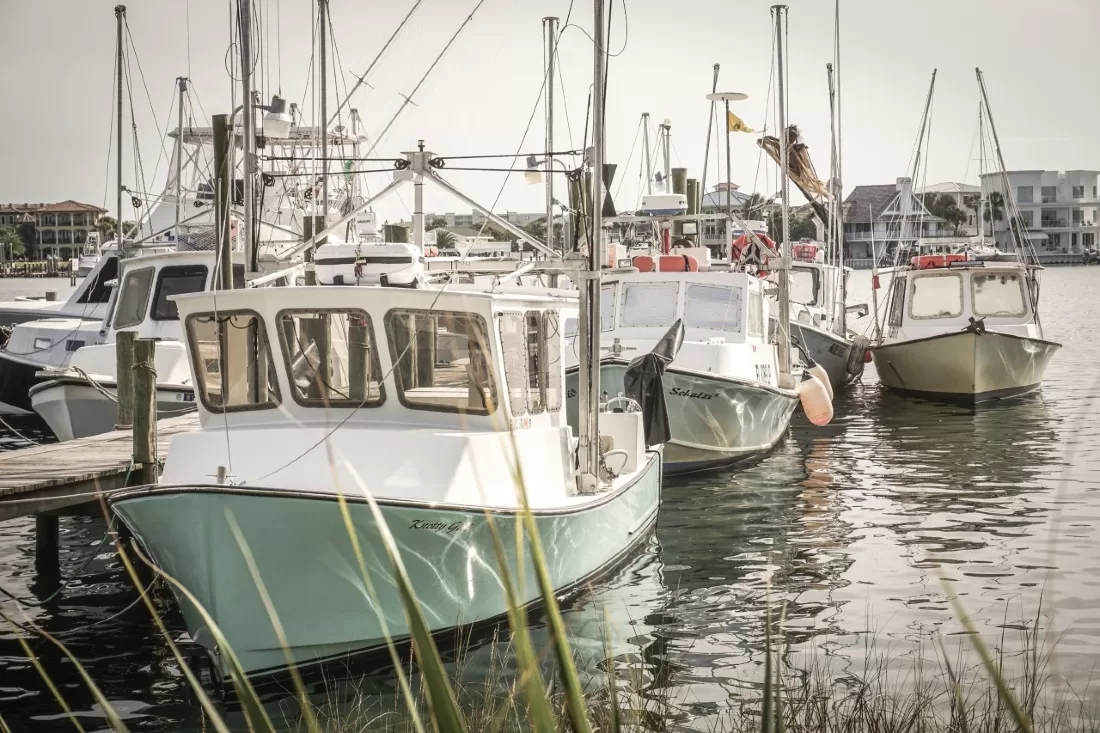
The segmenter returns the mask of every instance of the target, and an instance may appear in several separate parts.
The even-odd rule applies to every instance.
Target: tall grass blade
[[[274,733],[274,728],[254,689],[244,673],[235,654],[217,625],[194,595],[180,582],[146,557],[135,544],[131,547],[136,556],[156,574],[185,596],[202,617],[230,667],[231,678],[250,730],[262,733]],[[184,659],[152,603],[148,593],[143,593],[144,602],[160,632],[166,641],[186,679],[199,700],[203,711],[209,716],[214,727],[219,733],[230,733],[224,720],[205,691],[201,683]],[[140,580],[124,548],[120,542],[117,547],[120,557],[136,585],[142,590]]]
[[[17,626],[11,618],[3,613],[3,618],[7,621],[30,662],[35,668],[69,720],[82,733],[87,733],[75,716],[59,690],[41,664]]]
[[[225,513],[227,523],[238,544],[268,615],[281,647],[293,682],[300,701],[307,728],[312,733],[320,733],[321,727],[316,719],[310,699],[290,649],[285,632],[250,549],[230,508],[226,507]]]
[[[608,678],[610,698],[611,732],[618,733],[621,729],[621,712],[619,706],[619,700],[617,692],[616,676],[610,634],[610,618],[605,606],[604,611],[604,657],[608,666]]]
[[[771,627],[771,606],[769,597],[765,611],[765,664],[762,709],[761,733],[773,733],[773,697],[774,691],[772,686]]]
[[[398,651],[390,633],[383,613],[378,609],[376,613],[381,628],[400,689],[417,733],[425,733],[425,729],[416,706],[414,697]],[[377,595],[369,575],[344,494],[338,491],[338,502],[349,538],[363,579],[374,608],[379,609]]]
[[[517,664],[520,670],[520,685],[524,689],[528,704],[528,711],[532,727],[540,733],[553,733],[557,728],[546,690],[543,685],[538,656],[535,652],[527,624],[525,608],[516,595],[516,588],[509,570],[503,543],[498,529],[487,509],[485,513],[500,568],[500,579],[505,593],[509,622],[513,632],[513,642]],[[522,564],[521,556],[516,564]]]
[[[0,733],[12,733],[11,728],[7,724],[2,715],[0,715]]]
[[[949,587],[945,578],[941,577],[941,583],[950,599],[955,612],[971,640],[987,672],[995,684],[1000,699],[1008,708],[1019,730],[1023,733],[1034,733],[1031,721],[1021,708],[1016,699],[1014,694],[1005,681],[1001,672],[983,641],[957,594],[953,593]]]
[[[941,638],[938,635],[936,638],[948,678],[952,688],[952,692],[958,711],[958,721],[960,729],[960,733],[969,733],[967,710],[964,698],[963,698],[959,681],[950,660]]]
[[[468,729],[447,676],[445,667],[429,628],[422,615],[419,603],[391,532],[372,493],[368,491],[354,467],[348,461],[343,462],[361,489],[371,511],[383,547],[393,567],[393,576],[409,623],[410,635],[425,682],[428,706],[434,728],[441,733],[462,733]]]
[[[25,621],[35,632],[48,640],[60,649],[73,664],[79,673],[109,722],[115,731],[123,731],[128,733],[128,728],[118,715],[114,708],[106,698],[87,672],[87,670],[62,642],[36,624],[29,618]],[[0,614],[10,623],[14,623],[1,610]]]

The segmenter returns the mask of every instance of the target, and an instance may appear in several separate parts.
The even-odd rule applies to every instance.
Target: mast
[[[554,245],[553,184],[554,174],[552,153],[554,148],[553,104],[555,65],[556,42],[558,18],[551,16],[542,18],[546,43],[546,78],[545,87],[546,91],[545,114],[545,159],[544,163],[546,171],[545,201],[546,215],[546,242],[552,249]]]
[[[603,164],[604,160],[605,37],[604,0],[594,0],[594,44],[592,122],[593,138],[590,242],[582,279],[585,291],[581,298],[581,315],[579,319],[581,347],[578,392],[579,436],[579,490],[592,491],[599,487],[600,463],[598,414],[600,389],[599,350],[601,298],[600,268],[602,261]]]
[[[175,223],[178,227],[183,216],[184,205],[183,200],[182,177],[183,143],[183,125],[184,119],[183,110],[188,80],[182,76],[177,78],[179,90],[178,117],[175,168],[175,190],[176,200]],[[178,240],[179,232],[177,228],[176,235]]]
[[[984,155],[985,149],[984,116],[982,104],[983,103],[979,102],[979,186],[980,190],[979,197],[978,219],[980,243],[984,247],[985,239],[984,214],[986,202],[987,194],[983,179],[984,175]]]
[[[242,104],[243,126],[243,221],[241,233],[245,245],[245,249],[249,270],[256,270],[256,260],[254,228],[255,185],[257,177],[257,163],[255,154],[256,136],[252,86],[253,60],[251,32],[252,28],[251,9],[251,0],[239,0],[239,16],[238,20],[240,39]]]
[[[663,170],[665,190],[666,193],[671,193],[671,154],[670,150],[671,144],[671,125],[670,120],[665,119],[661,126],[661,130],[663,135]]]
[[[836,237],[837,257],[836,263],[839,269],[838,298],[840,302],[838,317],[835,322],[837,334],[845,338],[847,331],[847,308],[846,304],[847,286],[847,275],[845,271],[843,191],[842,137],[842,109],[840,51],[840,0],[836,0],[834,18],[834,40],[836,105],[835,120],[836,131],[835,138],[835,147],[836,163],[833,222]]]
[[[790,244],[789,237],[788,162],[788,141],[785,104],[786,100],[784,57],[784,22],[787,9],[786,5],[774,5],[772,9],[775,20],[775,25],[777,64],[777,86],[780,148],[781,190],[782,209],[781,213],[783,241],[781,245],[779,275],[778,361],[781,387],[791,387],[791,377],[789,281]]]
[[[912,188],[919,178],[922,153],[934,92],[936,77],[938,70],[934,69],[931,80],[922,117],[913,164],[913,168],[910,174],[911,183],[909,191],[909,201],[899,201],[899,209],[902,215],[901,223],[899,229],[899,238],[898,249],[895,255],[895,259],[904,249],[906,241],[909,237],[911,218],[910,214],[912,201],[914,194]]]
[[[724,119],[726,146],[726,155],[727,187],[725,192],[727,201],[726,210],[726,229],[727,234],[726,241],[726,252],[724,253],[728,260],[732,260],[733,227],[732,182],[731,147],[729,117],[729,99],[725,98],[724,103],[725,115]]]
[[[321,134],[322,166],[322,201],[321,212],[327,227],[329,198],[328,175],[328,168],[327,79],[327,43],[328,23],[327,10],[328,0],[317,0],[319,13],[319,63],[320,85],[320,117],[322,124]]]
[[[645,160],[645,166],[647,178],[646,182],[647,194],[651,195],[653,192],[652,187],[653,175],[651,158],[650,153],[649,128],[649,118],[650,116],[648,112],[642,112],[643,137]]]
[[[125,20],[126,6],[117,4],[114,9],[116,20],[116,69],[117,73],[116,84],[116,118],[117,122],[116,137],[116,174],[117,188],[116,210],[117,214],[116,229],[116,240],[121,254],[123,250],[123,214],[122,205],[123,195],[122,168],[123,156],[122,152],[123,72],[123,28]]]
[[[700,186],[697,226],[697,235],[699,243],[703,241],[703,230],[702,203],[708,190],[706,186],[710,144],[713,131],[714,119],[714,102],[712,98],[708,120],[708,128]],[[712,95],[716,94],[719,75],[720,64],[716,63],[713,66]],[[731,226],[731,222],[726,222],[727,227]]]
[[[357,108],[351,108],[350,113],[353,142],[352,144],[353,156],[357,160],[360,156],[361,147],[359,139],[359,126],[360,120]],[[351,174],[350,189],[350,197],[354,205],[358,205],[360,187],[359,184],[359,176],[355,175],[355,171],[358,166],[358,161],[352,163],[350,170]]]

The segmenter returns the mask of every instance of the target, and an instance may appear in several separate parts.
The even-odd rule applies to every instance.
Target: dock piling
[[[155,341],[151,339],[135,339],[133,346],[133,447],[134,473],[133,478],[136,485],[147,485],[156,483],[158,479],[156,388],[155,353]]]
[[[116,391],[118,410],[116,425],[116,430],[129,430],[133,424],[134,407],[133,396],[134,392],[133,379],[135,333],[126,331],[118,331],[116,335],[116,368],[117,382]]]

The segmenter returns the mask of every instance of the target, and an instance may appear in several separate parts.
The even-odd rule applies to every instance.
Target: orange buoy
[[[830,423],[833,416],[833,407],[826,388],[819,379],[808,370],[803,372],[803,378],[797,389],[803,410],[812,424],[819,426],[824,426]]]
[[[806,370],[821,382],[825,388],[830,402],[832,401],[834,394],[828,374],[820,364],[810,359],[806,366]]]
[[[655,265],[653,257],[646,255],[639,255],[632,258],[632,265],[640,271],[638,272],[653,272],[655,269]]]

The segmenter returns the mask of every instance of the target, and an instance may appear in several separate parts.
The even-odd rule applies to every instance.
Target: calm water
[[[1057,642],[1056,667],[1088,699],[1087,680],[1100,657],[1100,411],[1093,398],[1100,385],[1094,324],[1100,301],[1100,268],[1064,268],[1045,272],[1043,301],[1046,336],[1065,345],[1052,362],[1042,394],[977,410],[899,398],[880,392],[872,367],[852,391],[838,401],[833,425],[818,429],[797,418],[789,439],[769,458],[744,472],[667,483],[656,536],[631,565],[572,605],[566,617],[589,670],[599,671],[603,635],[611,635],[616,665],[638,671],[649,695],[670,700],[688,723],[705,722],[760,677],[765,610],[786,603],[789,665],[824,659],[833,674],[861,671],[869,638],[900,667],[926,647],[928,631],[958,632],[943,585],[944,579],[992,642],[1005,633],[1008,647],[1042,607],[1042,627]],[[93,560],[88,574],[61,598],[28,613],[51,632],[68,634],[64,639],[135,730],[199,729],[199,716],[171,654],[141,606],[112,619],[136,598],[123,571],[109,551]],[[0,713],[17,730],[57,725],[58,708],[11,633],[0,634]],[[0,585],[18,595],[34,595],[33,520],[0,523]],[[72,665],[46,643],[32,642],[43,664],[90,730],[103,722]],[[102,520],[63,518],[63,572],[72,571],[96,546],[106,526]],[[495,650],[485,643],[468,658],[467,675],[480,677]],[[167,593],[156,597],[175,639],[187,640]],[[361,689],[377,691],[391,687],[383,670]],[[856,298],[869,296],[869,275],[856,273]],[[20,446],[18,438],[0,438],[0,450]],[[23,420],[16,429],[34,433],[33,421]],[[276,718],[288,703],[272,700]]]

